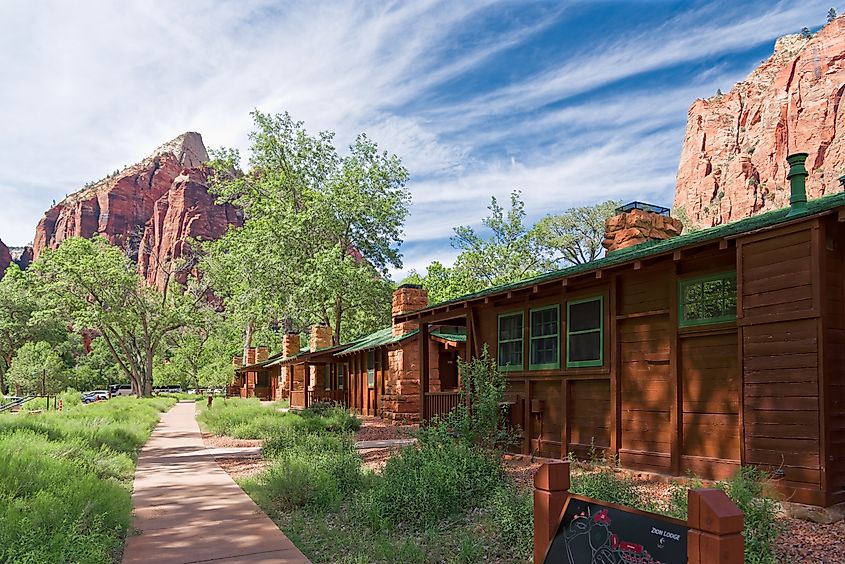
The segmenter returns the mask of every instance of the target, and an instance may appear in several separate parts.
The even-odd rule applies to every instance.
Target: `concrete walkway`
[[[166,564],[206,562],[223,563],[245,562],[254,563],[309,563],[306,558],[262,511],[218,465],[204,446],[195,416],[195,403],[177,403],[162,419],[140,454],[136,471],[132,498],[134,509],[134,527],[140,533],[127,539],[123,562]]]

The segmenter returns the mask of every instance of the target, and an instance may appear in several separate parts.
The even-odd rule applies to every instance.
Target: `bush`
[[[634,479],[626,475],[619,473],[608,467],[599,467],[598,469],[572,475],[570,492],[608,502],[648,510],[653,509],[653,503],[647,498],[642,495]]]
[[[499,537],[504,546],[512,547],[515,553],[528,561],[533,553],[534,500],[532,490],[520,491],[514,486],[509,484],[496,490],[491,499],[489,505],[492,519]]]
[[[351,435],[306,433],[300,434],[291,429],[270,439],[263,449],[263,454],[273,458],[271,465],[258,479],[258,484],[272,503],[282,508],[307,507],[323,510],[337,508],[346,497],[360,486],[362,476],[360,460],[354,446],[354,440]]]
[[[442,433],[438,440],[431,434],[416,447],[408,447],[388,460],[381,477],[375,484],[364,503],[366,516],[373,528],[407,525],[421,527],[436,525],[444,519],[481,506],[502,482],[502,472],[497,455],[468,444],[452,440]]]

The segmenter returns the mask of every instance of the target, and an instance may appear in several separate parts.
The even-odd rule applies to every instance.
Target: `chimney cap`
[[[418,284],[407,283],[399,286],[397,289],[422,289],[422,285]]]
[[[668,216],[671,210],[667,208],[646,203],[638,201],[634,201],[614,209],[616,214],[619,214],[631,211],[635,209]]]

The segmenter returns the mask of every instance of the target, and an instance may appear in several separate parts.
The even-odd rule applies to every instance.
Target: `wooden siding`
[[[592,448],[596,455],[601,455],[610,445],[610,430],[611,424],[610,401],[610,380],[602,379],[600,380],[574,380],[569,383],[568,398],[569,435],[567,440],[570,451],[581,457],[590,456]]]
[[[742,265],[739,300],[742,318],[744,435],[744,462],[783,473],[782,486],[800,488],[793,501],[819,503],[817,491],[821,489],[819,377],[819,321],[814,281],[817,260],[814,256],[812,230],[806,228],[746,240],[740,245]]]
[[[830,221],[826,224],[822,244],[823,259],[822,263],[823,361],[823,373],[826,384],[824,391],[824,408],[828,415],[824,439],[827,443],[826,448],[828,462],[827,475],[829,497],[827,504],[839,503],[845,501],[845,257],[842,252],[845,248],[845,226],[839,222]]]

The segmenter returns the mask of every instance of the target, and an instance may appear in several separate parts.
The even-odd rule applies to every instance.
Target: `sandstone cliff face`
[[[241,223],[232,206],[218,206],[208,193],[203,165],[209,158],[199,133],[188,132],[161,146],[151,155],[139,163],[126,168],[73,194],[46,212],[37,227],[33,247],[35,259],[45,248],[56,248],[64,239],[75,236],[90,237],[103,234],[111,243],[127,250],[128,254],[139,263],[139,270],[149,282],[162,286],[163,278],[159,261],[182,258],[186,253],[186,239],[190,237],[216,238],[222,235],[230,223]]]
[[[808,40],[796,35],[783,37],[776,42],[774,54],[728,93],[705,100],[697,100],[690,109],[676,185],[675,206],[684,209],[693,223],[702,226],[716,225],[788,205],[789,201],[786,156],[794,152],[808,152],[807,168],[810,173],[807,183],[808,197],[813,198],[841,190],[838,178],[845,170],[845,107],[840,112],[840,103],[845,86],[845,18],[838,18]]]
[[[10,265],[13,261],[9,248],[0,240],[0,278],[1,280],[6,270]]]
[[[162,289],[166,283],[167,269],[158,268],[158,264],[172,264],[180,259],[190,259],[188,239],[211,240],[221,237],[230,225],[241,225],[241,218],[232,205],[217,205],[207,189],[206,174],[202,168],[186,168],[174,179],[171,187],[154,205],[152,216],[146,225],[139,250],[138,262],[141,275]],[[181,264],[175,275],[179,282],[184,283],[193,264]]]

